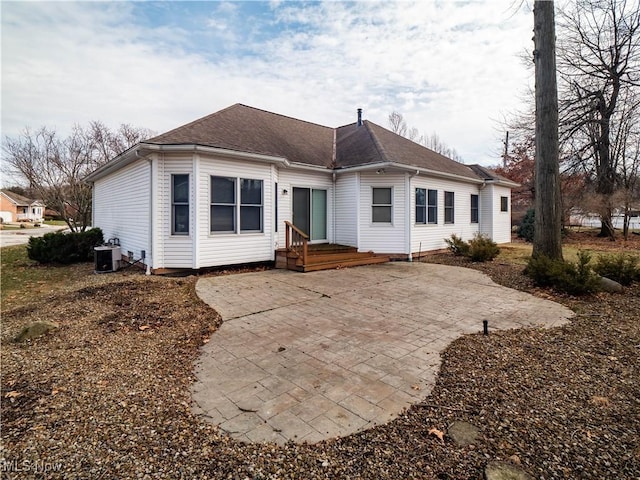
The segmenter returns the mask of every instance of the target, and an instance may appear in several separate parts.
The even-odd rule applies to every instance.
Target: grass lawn
[[[67,226],[67,223],[63,220],[47,220],[43,222],[45,225],[54,226]]]
[[[0,248],[0,266],[2,274],[0,278],[0,285],[1,289],[0,300],[3,310],[28,303],[38,296],[54,292],[63,286],[68,287],[72,285],[74,281],[92,272],[93,264],[89,263],[66,266],[43,266],[28,258],[25,245]]]

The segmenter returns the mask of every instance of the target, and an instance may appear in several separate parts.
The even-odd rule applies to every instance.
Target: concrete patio
[[[495,284],[485,275],[475,270],[432,264],[401,262],[303,274],[280,270],[202,278],[197,283],[197,294],[223,317],[224,323],[204,347],[196,367],[197,382],[193,386],[193,410],[237,439],[246,442],[315,442],[338,436],[343,436],[390,421],[404,409],[426,397],[432,389],[440,364],[440,353],[455,339],[465,334],[482,333],[483,320],[488,320],[490,330],[535,327],[552,327],[564,324],[574,313],[561,305]]]

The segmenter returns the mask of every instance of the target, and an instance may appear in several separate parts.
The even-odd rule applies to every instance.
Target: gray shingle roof
[[[145,141],[144,143],[170,145],[193,144],[245,152],[283,157],[291,161],[329,167],[333,156],[333,129],[323,126],[239,104],[235,104],[227,108]]]
[[[143,142],[147,144],[170,145],[199,145],[251,153],[283,157],[292,162],[332,168],[344,168],[379,164],[389,162],[471,179],[476,181],[480,179],[496,179],[485,169],[479,169],[459,163],[369,121],[364,121],[360,127],[355,123],[336,128],[332,128],[277,114],[241,104],[236,104]]]

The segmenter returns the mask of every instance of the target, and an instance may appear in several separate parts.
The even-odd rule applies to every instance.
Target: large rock
[[[38,321],[24,327],[18,336],[14,339],[16,343],[17,342],[21,343],[41,336],[52,330],[59,328],[59,326],[57,323],[48,321]]]
[[[476,426],[464,421],[454,421],[449,427],[447,431],[448,436],[453,440],[456,445],[463,447],[467,446],[471,444],[476,444],[481,435],[480,431]]]
[[[533,480],[533,478],[518,466],[502,461],[494,461],[487,464],[485,468],[485,480]]]
[[[619,283],[606,277],[600,277],[600,288],[606,292],[615,293],[619,293],[623,291],[623,286]]]

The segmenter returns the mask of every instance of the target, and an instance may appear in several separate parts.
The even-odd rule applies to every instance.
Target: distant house
[[[517,184],[482,167],[460,164],[371,122],[362,120],[360,109],[356,122],[335,129],[243,105],[237,104],[135,145],[86,177],[93,185],[93,225],[102,228],[105,238],[118,237],[123,252],[131,251],[138,259],[143,253],[149,270],[188,269],[276,260],[277,252],[291,247],[292,237],[302,232],[310,244],[331,243],[409,260],[425,252],[447,247],[444,240],[454,233],[467,240],[479,231],[500,243],[511,242],[510,202],[511,188]]]
[[[7,223],[21,221],[42,221],[45,206],[41,201],[29,199],[23,196],[7,190],[0,190],[0,217],[3,223]]]

